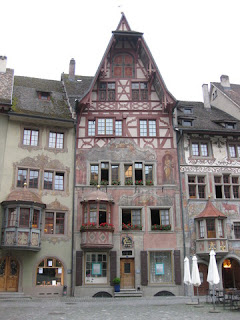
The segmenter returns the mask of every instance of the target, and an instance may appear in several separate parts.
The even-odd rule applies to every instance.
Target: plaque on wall
[[[133,246],[133,241],[132,237],[128,236],[124,236],[123,238],[122,236],[122,246],[125,248],[132,248]]]

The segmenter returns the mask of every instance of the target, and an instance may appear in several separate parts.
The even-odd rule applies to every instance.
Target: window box
[[[123,222],[122,226],[122,230],[142,230],[142,226],[140,225],[125,224]]]
[[[100,229],[114,229],[114,225],[109,223],[105,223],[107,222],[103,223],[102,223],[99,225]]]
[[[125,185],[133,185],[133,181],[131,180],[126,180],[125,183]]]
[[[135,183],[135,185],[143,185],[143,181],[141,180],[136,180]]]
[[[104,180],[103,180],[99,183],[102,185],[108,185],[110,183],[108,181]]]
[[[94,180],[91,180],[90,182],[90,186],[91,185],[97,186],[98,182]]]
[[[120,185],[120,181],[118,180],[113,180],[112,183],[112,185]]]
[[[151,180],[146,180],[146,185],[148,186],[152,186],[153,185],[153,181]]]
[[[171,226],[170,224],[168,225],[159,225],[155,224],[151,226],[151,229],[154,230],[167,231],[171,230]]]
[[[96,223],[92,223],[88,222],[90,223],[82,224],[82,227],[81,225],[80,230],[84,230],[89,229],[95,228],[93,229],[97,228],[97,227]]]

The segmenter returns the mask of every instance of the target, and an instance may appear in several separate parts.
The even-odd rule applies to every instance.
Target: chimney
[[[73,57],[70,61],[69,68],[69,79],[71,80],[75,80],[75,61]]]
[[[202,87],[203,94],[204,108],[209,109],[211,108],[210,101],[210,99],[208,89],[208,84],[203,84]]]
[[[220,77],[221,85],[226,88],[230,88],[229,76],[225,75],[223,75]]]
[[[0,56],[0,71],[1,73],[5,73],[6,72],[7,58],[6,56]]]

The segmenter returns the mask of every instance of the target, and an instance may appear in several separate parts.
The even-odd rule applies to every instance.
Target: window
[[[65,232],[65,213],[61,212],[46,212],[45,215],[45,224],[44,233],[47,234],[64,234]]]
[[[227,123],[226,121],[225,126],[225,128],[228,129],[235,129],[236,124],[234,123]]]
[[[215,100],[217,96],[217,92],[218,93],[216,89],[212,94],[213,100]]]
[[[189,197],[191,198],[195,198],[202,199],[206,198],[205,188],[206,188],[205,176],[194,176],[190,175],[192,176],[188,176],[188,183]]]
[[[40,212],[41,211],[34,209],[33,213],[32,224],[32,228],[40,228]]]
[[[107,118],[105,119],[98,119],[98,134],[101,135],[112,135],[113,133],[113,119]]]
[[[107,283],[107,266],[108,262],[107,259],[107,255],[106,253],[96,252],[88,252],[90,253],[86,253],[85,270],[85,283],[94,283],[98,284]]]
[[[62,263],[58,260],[54,258],[46,258],[38,265],[37,270],[36,285],[45,286],[54,286],[63,285],[64,269]]]
[[[64,134],[63,133],[51,132],[49,134],[49,148],[62,149],[63,149]]]
[[[223,238],[224,236],[223,221],[223,220],[218,219],[218,233],[219,237]]]
[[[150,283],[172,283],[173,279],[172,278],[173,271],[172,273],[172,261],[171,252],[167,251],[153,251],[155,252],[150,252]]]
[[[116,120],[115,123],[115,135],[118,136],[122,136],[122,121]]]
[[[143,184],[143,164],[141,163],[135,163],[135,184]]]
[[[39,171],[38,170],[26,169],[18,169],[17,183],[17,187],[24,187],[25,182],[26,184],[29,188],[38,188],[39,175]]]
[[[20,228],[29,228],[30,214],[30,209],[28,208],[20,208],[19,225]]]
[[[170,230],[171,228],[170,222],[169,209],[151,209],[151,226],[152,230]]]
[[[109,182],[109,163],[107,162],[102,162],[101,165],[101,184],[108,184]]]
[[[153,166],[151,165],[145,165],[145,177],[146,185],[153,185]]]
[[[49,102],[50,98],[50,92],[46,92],[40,91],[38,93],[38,98],[41,100],[46,100],[44,101],[48,100]]]
[[[63,191],[64,189],[64,173],[60,172],[44,171],[44,189],[51,190],[56,190]]]
[[[229,156],[232,158],[240,158],[240,144],[229,144],[228,148],[229,150]]]
[[[119,77],[126,78],[133,77],[135,73],[134,70],[134,60],[132,56],[128,54],[118,54],[113,57],[112,71],[114,76]]]
[[[107,218],[107,212],[109,211],[108,206],[107,204],[103,203],[99,202],[101,203],[92,203],[84,204],[83,213],[84,211],[83,223],[86,224],[90,223],[96,226],[98,226],[104,223],[109,223],[109,222]]]
[[[184,119],[182,121],[182,126],[191,127],[193,125],[193,121],[192,120],[188,120]]]
[[[133,166],[131,165],[124,165],[125,182],[125,185],[132,185],[133,183]]]
[[[206,219],[207,233],[207,238],[216,238],[215,220],[216,219]]]
[[[141,222],[141,209],[122,209],[122,228],[123,230],[130,229],[142,229]]]
[[[156,120],[140,120],[140,136],[156,136]]]
[[[116,185],[120,184],[119,173],[119,165],[111,165],[111,169],[112,185]]]
[[[199,222],[199,234],[200,238],[204,238],[205,234],[205,229],[204,222],[205,221],[201,220]]]
[[[192,142],[191,145],[191,150],[192,156],[197,157],[208,157],[210,155],[209,152],[209,144],[206,142]]]
[[[115,83],[100,82],[99,87],[99,100],[102,101],[114,101],[115,99]]]
[[[15,227],[16,225],[16,217],[17,215],[16,208],[9,208],[8,211],[8,227]]]
[[[89,120],[88,123],[88,135],[90,136],[94,136],[95,134],[95,121],[93,120]]]
[[[221,176],[216,176],[214,177],[215,187],[215,194],[216,198],[221,198],[230,199],[228,198],[235,199],[239,199],[240,197],[240,180],[239,176],[232,176],[229,174],[225,174]]]
[[[143,82],[136,82],[138,83],[133,82],[132,85],[132,100],[135,101],[147,101],[148,99],[148,92],[147,83]]]
[[[97,185],[98,183],[98,164],[96,165],[91,165],[90,168],[90,184]]]
[[[191,108],[184,108],[183,111],[184,114],[193,114],[193,109]]]
[[[24,129],[23,136],[23,145],[38,146],[38,140],[39,132],[38,130]]]
[[[234,234],[236,239],[240,239],[240,222],[234,222],[233,224]]]

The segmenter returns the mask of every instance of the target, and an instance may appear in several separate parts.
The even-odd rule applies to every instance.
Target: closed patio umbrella
[[[189,287],[192,283],[190,272],[189,261],[190,260],[186,257],[185,256],[184,263],[184,282],[188,287],[189,289]]]
[[[207,282],[211,285],[212,285],[213,289],[213,300],[214,310],[215,308],[215,297],[214,293],[215,285],[219,283],[220,281],[220,279],[216,262],[215,254],[216,256],[216,254],[214,250],[211,250],[209,254],[210,255],[210,259],[209,263],[208,270]]]
[[[197,287],[197,291],[198,303],[199,305],[199,299],[198,288],[201,284],[200,276],[197,262],[197,257],[194,255],[192,259],[192,284]]]

